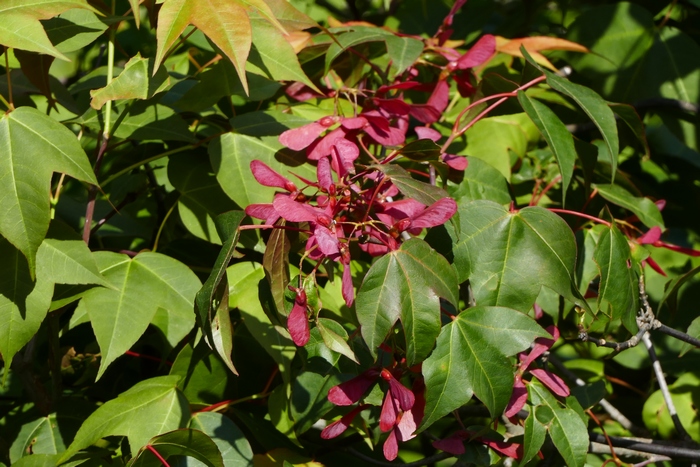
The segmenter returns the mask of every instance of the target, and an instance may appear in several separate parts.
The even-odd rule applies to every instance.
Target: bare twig
[[[656,455],[651,453],[643,452],[626,448],[618,448],[614,450],[618,456],[628,458],[643,458],[647,460],[654,459],[655,462],[669,461],[673,458],[666,456]],[[589,446],[589,453],[598,454],[611,454],[611,449],[608,444],[595,442],[591,442]]]
[[[648,333],[646,333],[642,336],[642,340],[648,351],[656,377],[670,416],[672,419],[677,432],[685,440],[691,440],[690,436],[682,425],[679,418],[669,390],[659,361]]]
[[[684,459],[697,461],[700,460],[700,449],[695,449],[650,439],[638,438],[624,438],[609,436],[610,442],[617,448],[625,448],[636,451],[666,456],[676,459]],[[589,433],[590,441],[607,445],[607,440],[602,434],[596,433]]]

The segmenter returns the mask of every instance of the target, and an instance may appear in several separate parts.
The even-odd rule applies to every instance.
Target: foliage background
[[[328,389],[371,367],[378,352],[356,330],[374,296],[362,293],[363,281],[380,261],[356,253],[351,264],[357,304],[345,306],[337,263],[328,260],[317,281],[322,314],[304,348],[296,348],[284,327],[295,297],[284,299],[283,271],[269,265],[289,265],[291,279],[298,273],[304,241],[255,230],[236,230],[247,205],[271,202],[277,188],[260,186],[248,168],[257,159],[284,175],[316,180],[316,168],[301,152],[287,150],[279,140],[280,133],[337,113],[353,115],[360,90],[376,90],[414,65],[421,83],[437,83],[448,63],[429,39],[440,28],[452,5],[439,1],[293,1],[301,16],[281,1],[42,1],[35,4],[12,0],[0,4],[2,122],[0,128],[0,349],[3,359],[0,399],[0,461],[7,465],[160,465],[156,451],[171,465],[337,465],[383,462],[379,408],[363,412],[343,438],[321,440],[317,420],[334,421],[347,412],[327,400]],[[416,339],[431,355],[416,372],[400,366],[405,344],[398,326],[389,352],[380,351],[380,364],[389,367],[396,353],[406,387],[426,377],[428,407],[436,410],[429,429],[401,446],[400,461],[481,466],[512,462],[492,445],[473,438],[459,457],[441,455],[432,443],[468,428],[474,438],[507,439],[535,455],[539,437],[545,465],[600,465],[612,455],[589,452],[588,440],[603,432],[622,438],[639,434],[699,453],[697,352],[689,344],[655,331],[651,335],[683,428],[672,421],[645,348],[641,345],[616,354],[579,339],[579,331],[622,342],[635,333],[640,272],[658,320],[697,339],[699,181],[700,5],[697,0],[620,2],[471,0],[454,16],[450,46],[464,54],[485,34],[499,36],[496,55],[468,75],[478,94],[463,99],[451,80],[450,104],[433,127],[453,143],[426,151],[431,160],[446,152],[469,157],[463,175],[434,160],[439,184],[458,202],[458,218],[419,237],[455,268],[460,296],[440,303],[459,318],[442,317],[440,337]],[[499,418],[511,395],[517,358],[551,324],[562,333],[551,354],[586,383],[568,398],[555,396],[539,383],[530,383],[524,437]],[[461,111],[480,98],[512,90],[543,73],[518,56],[519,37],[567,38],[591,51],[541,50],[556,69],[571,67],[570,79],[602,96],[579,106],[582,91],[561,92],[554,77],[493,109],[462,136],[452,129]],[[539,316],[538,327],[532,319],[480,349],[485,360],[498,362],[481,376],[458,365],[431,374],[430,366],[458,348],[448,345],[448,330],[462,326],[468,342],[486,340],[474,323],[482,319],[502,330],[526,314]],[[544,122],[575,135],[575,154],[553,148],[567,137],[544,137],[532,117],[537,102],[550,107]],[[541,233],[573,241],[552,251],[572,257],[571,268],[563,274],[532,240]],[[298,102],[284,91],[295,81],[322,88],[329,97]],[[471,237],[483,219],[498,221],[517,233]],[[471,385],[474,389],[441,406],[433,394]],[[634,424],[627,427],[598,403],[604,397]],[[426,172],[428,166],[405,155],[396,166]],[[365,404],[381,406],[385,383],[366,395]],[[495,273],[511,294],[493,296],[489,282]],[[353,53],[332,43],[327,26],[343,41],[352,35]],[[408,90],[403,97],[410,103],[424,103],[428,94]],[[488,269],[491,262],[512,267],[513,278]],[[506,372],[506,382],[484,389],[478,385]],[[457,382],[431,383],[430,374],[457,376]],[[687,458],[668,450],[675,465]],[[470,362],[467,350],[460,349],[461,362]],[[604,223],[572,215],[583,212]],[[577,314],[573,302],[591,310]],[[566,378],[561,369],[538,363]],[[550,209],[566,209],[559,220]],[[407,48],[402,56],[391,41]],[[297,35],[287,42],[281,30]],[[374,156],[387,156],[373,145]]]

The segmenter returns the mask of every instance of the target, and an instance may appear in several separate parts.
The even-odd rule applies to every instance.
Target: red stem
[[[534,206],[538,204],[543,196],[557,183],[561,182],[562,176],[558,175],[548,184],[545,187],[541,192],[537,195],[536,200],[531,200],[531,206]]]
[[[576,216],[588,219],[610,227],[611,223],[599,218],[593,216],[578,212],[564,209],[548,208],[549,211],[562,214],[567,214]]]
[[[125,352],[125,355],[127,355],[152,361],[160,363],[165,363],[171,367],[173,363],[169,361],[156,357],[135,352],[129,350]]]
[[[453,127],[452,133],[442,147],[441,152],[445,153],[454,139],[460,136],[470,128],[484,116],[496,107],[505,102],[508,98],[517,96],[517,92],[533,86],[546,79],[545,74],[519,87],[512,92],[496,94],[482,98],[472,103],[463,110],[458,116]],[[466,125],[462,129],[458,130],[462,117],[470,110],[474,107],[480,104],[497,98],[501,98],[498,101],[488,107],[480,113],[471,121]]]
[[[162,465],[166,467],[170,467],[170,466],[166,460],[162,457],[152,445],[148,444],[147,443],[146,447],[161,463]]]

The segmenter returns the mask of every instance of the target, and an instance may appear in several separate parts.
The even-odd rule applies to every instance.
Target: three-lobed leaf
[[[461,233],[456,234],[448,229],[453,239],[454,262],[460,283],[469,279],[477,305],[505,306],[525,312],[529,310],[544,286],[549,288],[576,304],[588,308],[575,286],[576,244],[572,231],[564,221],[556,215],[540,207],[528,207],[516,212],[510,211],[505,207],[488,200],[476,200],[460,206]]]
[[[86,312],[89,318],[101,351],[102,358],[97,377],[101,377],[108,366],[131,347],[141,336],[152,322],[161,328],[169,343],[173,347],[192,329],[194,322],[192,303],[201,282],[191,270],[175,259],[158,253],[144,252],[131,259],[127,255],[109,252],[96,252],[95,256],[102,273],[113,288],[95,288],[85,292],[75,313]],[[156,315],[161,309],[165,311],[163,316]]]
[[[102,438],[110,435],[127,436],[132,452],[136,452],[153,437],[185,426],[190,418],[190,413],[187,401],[177,388],[181,376],[171,375],[157,377],[141,381],[114,399],[101,406],[85,420],[73,441],[61,457],[61,461],[65,461],[79,451],[88,447]]]
[[[0,120],[0,203],[3,207],[0,211],[0,233],[24,254],[27,259],[32,277],[34,276],[36,253],[48,229],[50,218],[50,208],[49,197],[52,172],[63,173],[82,181],[96,185],[97,181],[84,150],[73,133],[54,119],[31,107],[21,107],[4,115]]]
[[[502,413],[510,399],[514,379],[512,363],[508,357],[528,348],[536,338],[549,336],[533,319],[518,311],[504,307],[476,306],[463,311],[451,322],[442,328],[434,352],[422,363],[426,387],[426,408],[421,430],[426,428],[447,414],[467,403],[473,394],[481,400],[494,418]]]
[[[365,276],[357,295],[356,307],[363,337],[375,357],[377,349],[385,339],[397,320],[401,320],[406,338],[406,357],[410,366],[421,361],[430,353],[441,328],[440,311],[440,298],[444,298],[457,307],[459,300],[457,294],[458,285],[457,276],[447,260],[420,239],[412,239],[402,244],[400,249],[389,253],[375,262]]]

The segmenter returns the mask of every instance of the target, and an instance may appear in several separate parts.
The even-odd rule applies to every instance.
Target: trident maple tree
[[[568,465],[685,465],[700,460],[696,396],[700,381],[692,366],[700,344],[698,218],[691,215],[700,177],[697,119],[700,82],[697,2],[488,2],[316,2],[312,0],[37,0],[0,2],[0,344],[0,466],[141,466]]]

